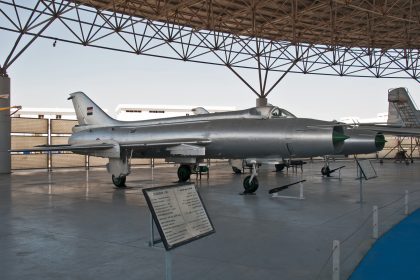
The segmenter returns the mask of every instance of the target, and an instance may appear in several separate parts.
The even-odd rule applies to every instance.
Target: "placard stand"
[[[162,239],[161,238],[155,239],[155,225],[152,214],[149,211],[150,215],[150,232],[149,247],[155,247],[155,245],[161,243],[162,241]]]
[[[209,235],[215,232],[214,227],[209,217],[199,194],[194,184],[179,184],[175,185],[158,187],[143,189],[142,191],[146,200],[151,215],[150,222],[150,233],[149,246],[154,248],[157,243],[163,243],[165,250],[165,280],[172,280],[172,257],[170,251],[177,247],[181,246]],[[160,235],[160,239],[155,239],[155,225]]]
[[[299,196],[295,196],[279,195],[278,192],[272,194],[272,197],[275,198],[279,198],[294,199],[303,200],[305,199],[304,194],[304,189],[303,182],[299,182]]]
[[[292,183],[279,187],[274,188],[269,190],[269,194],[272,194],[272,197],[275,198],[281,198],[294,199],[303,200],[305,199],[304,194],[304,188],[303,183],[307,181],[305,180],[300,180],[300,181]],[[278,195],[279,192],[284,190],[292,186],[297,185],[295,184],[299,184],[300,185],[299,196],[286,196]]]

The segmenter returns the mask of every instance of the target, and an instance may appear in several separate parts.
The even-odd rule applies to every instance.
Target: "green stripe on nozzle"
[[[334,145],[335,144],[341,142],[342,142],[347,139],[350,138],[350,137],[342,133],[341,133],[334,131],[333,132],[333,137],[332,137]]]
[[[385,145],[386,141],[384,135],[380,133],[378,133],[375,137],[375,145],[378,150],[379,151],[383,149]]]

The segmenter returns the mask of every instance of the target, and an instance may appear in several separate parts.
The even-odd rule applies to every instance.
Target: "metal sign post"
[[[360,166],[358,166],[359,174],[358,173],[359,177],[359,201],[361,205],[363,202],[363,182],[362,171]]]
[[[333,243],[332,262],[333,266],[332,277],[333,280],[339,280],[340,278],[340,241],[338,240],[334,240]]]
[[[167,250],[165,250],[165,280],[172,280],[172,260],[171,251]]]

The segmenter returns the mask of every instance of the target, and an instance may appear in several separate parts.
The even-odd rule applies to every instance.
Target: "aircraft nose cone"
[[[378,133],[375,137],[375,145],[378,150],[379,151],[383,149],[385,145],[386,141],[384,135],[380,133]]]
[[[350,138],[350,137],[342,133],[335,131],[333,131],[332,140],[333,140],[333,144],[336,144],[342,142],[347,139]]]

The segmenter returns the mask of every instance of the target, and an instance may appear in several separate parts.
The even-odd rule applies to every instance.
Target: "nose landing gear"
[[[250,175],[246,177],[243,182],[243,186],[245,190],[244,192],[245,194],[249,194],[253,193],[258,189],[259,185],[259,183],[257,177],[255,177],[251,179],[252,175]]]
[[[243,184],[244,190],[245,188],[244,194],[251,194],[255,192],[258,188],[259,187],[259,183],[257,177],[257,165],[255,161],[253,162],[252,163],[252,174],[244,178]]]

